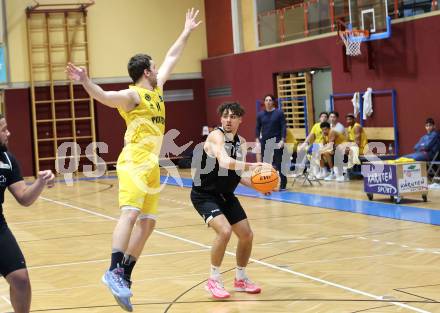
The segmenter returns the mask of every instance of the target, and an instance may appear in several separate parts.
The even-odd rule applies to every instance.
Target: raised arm
[[[196,18],[200,10],[194,11],[193,7],[192,9],[188,10],[186,14],[186,19],[184,28],[182,32],[175,42],[168,51],[166,55],[163,63],[159,68],[157,77],[158,81],[158,86],[162,88],[165,83],[168,79],[174,67],[177,63],[182,53],[190,34],[194,29],[200,25],[201,21],[196,22]]]
[[[10,192],[11,192],[17,201],[19,203],[24,206],[30,206],[39,196],[46,185],[50,188],[53,186],[54,174],[49,169],[45,171],[40,171],[37,178],[34,183],[28,186],[23,180],[17,181],[19,182],[14,183],[8,187]]]
[[[92,82],[88,76],[87,71],[84,67],[78,67],[73,64],[69,62],[66,68],[66,72],[71,80],[77,81],[81,83],[89,95],[103,104],[109,107],[114,108],[120,108],[125,111],[129,111],[133,109],[140,101],[139,95],[133,90],[129,89],[122,90],[118,91],[105,91],[98,85]]]

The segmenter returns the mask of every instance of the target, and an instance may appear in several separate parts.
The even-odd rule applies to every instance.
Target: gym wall
[[[350,72],[343,72],[343,47],[337,43],[336,32],[319,39],[312,39],[295,43],[286,43],[273,47],[232,55],[226,55],[204,60],[202,64],[202,71],[207,92],[225,87],[230,88],[232,94],[225,96],[217,96],[207,97],[207,116],[209,126],[219,123],[215,110],[217,105],[226,100],[238,100],[247,111],[241,133],[248,140],[254,140],[256,110],[255,101],[267,93],[275,92],[274,74],[284,72],[297,72],[312,68],[332,68],[333,93],[345,93],[357,91],[365,91],[368,86],[374,90],[395,88],[397,92],[397,113],[400,153],[409,153],[421,135],[425,133],[424,124],[426,117],[432,117],[440,124],[440,113],[437,102],[440,97],[440,90],[438,84],[440,42],[434,40],[440,32],[440,12],[436,11],[425,16],[400,20],[392,25],[392,38],[371,42],[375,69],[368,69],[366,44],[362,49],[363,56],[351,58]],[[367,126],[392,126],[391,97],[378,97],[375,103],[375,113]],[[341,116],[352,109],[348,99],[342,105],[336,104],[336,109],[340,110]]]
[[[201,10],[199,17],[204,21],[204,0],[198,0],[129,0],[96,0],[94,5],[88,8],[87,20],[90,64],[89,75],[106,90],[127,88],[130,81],[127,72],[127,63],[129,58],[136,53],[146,53],[152,56],[156,64],[160,65],[167,51],[183,29],[186,10],[193,7]],[[6,0],[10,84],[5,94],[5,104],[9,127],[13,135],[10,142],[10,149],[16,155],[23,167],[23,175],[34,175],[32,139],[31,108],[25,7],[36,3],[29,0]],[[167,128],[180,128],[179,142],[186,142],[199,139],[202,127],[205,123],[204,88],[200,73],[201,69],[200,60],[207,57],[206,30],[204,22],[192,35],[170,81],[164,87],[164,91],[187,89],[193,89],[194,99],[189,101],[167,101]],[[116,110],[111,110],[96,104],[97,140],[109,143],[110,154],[102,155],[106,161],[114,161],[122,147],[125,125]],[[190,115],[191,123],[184,123],[182,118]]]

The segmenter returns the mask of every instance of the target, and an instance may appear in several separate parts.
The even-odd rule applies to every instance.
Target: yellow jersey
[[[315,138],[314,142],[319,143],[324,143],[324,139],[322,133],[322,131],[320,127],[320,122],[316,123],[315,123],[310,131],[310,133],[313,133]]]
[[[360,145],[359,150],[360,154],[363,154],[364,150],[364,148],[368,143],[368,139],[365,132],[364,128],[361,127],[359,123],[355,123],[353,126],[349,126],[347,130],[349,142],[355,142],[355,135],[354,128],[359,126],[361,129]]]
[[[122,153],[128,149],[134,154],[138,154],[140,159],[154,155],[158,159],[160,152],[163,137],[165,130],[165,108],[162,89],[157,87],[152,91],[133,85],[128,88],[136,91],[140,98],[140,102],[135,108],[128,112],[118,108],[120,114],[126,123],[127,129],[124,136],[125,146]]]
[[[334,146],[340,145],[342,143],[346,141],[345,135],[341,133],[337,132],[337,131],[332,129],[332,130],[329,131],[332,132],[335,134]],[[327,136],[323,136],[323,143],[325,144],[329,143],[329,139],[330,137],[329,135]]]

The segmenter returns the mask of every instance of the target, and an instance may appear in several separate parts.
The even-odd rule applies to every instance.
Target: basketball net
[[[339,34],[346,48],[346,55],[351,56],[356,56],[361,55],[361,44],[364,38],[368,36],[368,31],[358,30],[343,30],[345,31],[340,31]]]

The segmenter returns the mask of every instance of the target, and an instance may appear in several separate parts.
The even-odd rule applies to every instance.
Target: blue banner
[[[390,165],[382,163],[381,166],[383,170],[379,172],[376,167],[379,165],[367,164],[361,166],[365,167],[369,167],[363,169],[362,173],[364,174],[364,191],[367,193],[381,194],[395,196],[398,194],[398,190],[396,172],[396,165]]]

